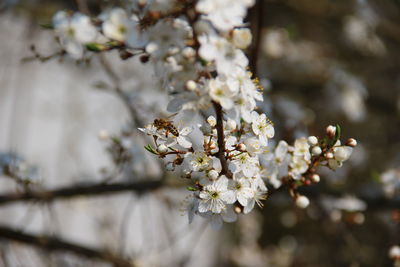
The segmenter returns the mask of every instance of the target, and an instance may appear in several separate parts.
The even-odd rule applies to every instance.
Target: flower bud
[[[159,49],[158,45],[155,43],[150,42],[145,48],[145,49],[148,54],[152,54],[153,53]]]
[[[108,131],[103,129],[104,130],[100,130],[98,134],[99,139],[101,140],[105,140],[109,139],[110,136],[109,135]]]
[[[321,154],[322,153],[322,149],[318,146],[314,146],[316,147],[313,147],[311,152],[313,156],[317,156]]]
[[[357,145],[357,141],[355,139],[351,138],[350,138],[346,141],[346,145],[352,147],[356,147]]]
[[[217,147],[215,142],[213,141],[211,141],[209,147],[211,150],[218,148]]]
[[[314,174],[311,176],[311,180],[315,183],[321,182],[320,181],[320,176],[318,174]]]
[[[216,180],[219,176],[219,173],[215,170],[213,169],[209,171],[208,174],[207,174],[210,179]]]
[[[392,246],[389,251],[389,257],[393,259],[400,259],[400,246]]]
[[[246,151],[246,145],[242,143],[241,143],[237,145],[237,149],[242,152]]]
[[[332,152],[329,152],[325,154],[325,157],[328,159],[333,159],[334,156]]]
[[[314,146],[318,144],[318,138],[314,136],[309,136],[307,140],[308,140],[308,143],[312,146]]]
[[[216,121],[215,117],[211,115],[212,116],[210,116],[207,118],[207,122],[211,125],[209,126],[215,127],[216,125]]]
[[[186,88],[191,91],[194,91],[197,87],[197,86],[196,82],[192,80],[188,80],[186,83]]]
[[[295,201],[296,205],[300,208],[306,208],[309,204],[310,202],[308,198],[304,196],[298,196]]]
[[[336,127],[331,125],[330,125],[326,128],[326,133],[329,138],[333,138],[336,134]]]
[[[234,208],[234,212],[237,214],[238,214],[242,213],[243,209],[239,206],[235,206]]]
[[[138,5],[140,8],[144,8],[146,6],[147,2],[147,0],[138,0]]]
[[[195,50],[191,47],[185,47],[182,52],[182,55],[187,58],[189,59],[194,57],[196,54]]]
[[[157,148],[157,151],[160,153],[166,153],[168,151],[168,147],[164,144],[160,144]]]

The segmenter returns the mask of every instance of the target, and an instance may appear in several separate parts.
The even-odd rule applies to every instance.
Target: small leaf
[[[104,45],[96,43],[88,43],[85,45],[88,50],[95,52],[99,52],[104,50],[107,48]]]
[[[198,191],[198,189],[194,187],[188,186],[187,189],[189,191]]]
[[[337,123],[336,127],[336,131],[335,136],[332,143],[331,142],[331,146],[334,146],[339,139],[340,139],[341,135],[341,128]]]
[[[40,27],[44,28],[42,29],[47,29],[51,30],[55,28],[54,27],[51,23],[44,23],[40,24]]]

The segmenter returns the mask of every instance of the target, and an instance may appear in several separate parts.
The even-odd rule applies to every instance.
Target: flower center
[[[213,199],[217,199],[219,197],[219,193],[214,191],[215,192],[210,192],[210,197]]]
[[[125,34],[127,31],[126,27],[124,25],[120,25],[118,28],[118,30],[121,34]]]
[[[216,95],[220,97],[222,97],[224,94],[222,89],[221,88],[217,88],[215,92]]]

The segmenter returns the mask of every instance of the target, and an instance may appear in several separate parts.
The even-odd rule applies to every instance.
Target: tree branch
[[[263,4],[264,0],[257,0],[255,5],[254,6],[250,11],[250,15],[252,22],[253,27],[252,28],[253,41],[253,45],[250,52],[249,59],[249,66],[251,71],[255,77],[258,77],[258,55],[260,51],[260,47],[262,35],[263,23]]]
[[[130,191],[134,191],[137,193],[143,193],[161,188],[164,184],[164,180],[160,180],[156,181],[136,182],[129,182],[108,184],[102,183],[98,184],[80,185],[69,186],[47,191],[33,191],[33,190],[20,193],[12,193],[0,195],[0,206],[11,203],[23,201],[38,201],[47,202],[59,199],[71,198],[81,196],[92,196]]]
[[[216,125],[217,133],[218,151],[217,155],[221,163],[222,170],[221,171],[221,175],[225,175],[229,178],[232,178],[232,174],[229,170],[228,168],[228,164],[225,155],[225,142],[223,124],[223,113],[222,108],[220,104],[213,101],[213,105],[216,113],[216,121],[217,121]]]
[[[132,262],[120,256],[114,254],[110,252],[87,247],[69,242],[56,237],[53,237],[45,235],[36,235],[28,233],[24,233],[21,231],[12,229],[6,226],[0,226],[0,238],[11,240],[30,245],[49,251],[64,251],[71,252],[75,254],[112,263],[115,267],[130,267],[134,266]]]

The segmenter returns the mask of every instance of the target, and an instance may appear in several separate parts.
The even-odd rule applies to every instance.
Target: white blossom
[[[238,83],[231,79],[225,81],[220,79],[213,79],[209,81],[208,85],[210,96],[213,100],[221,104],[221,106],[225,109],[230,109],[234,106],[233,97],[237,94],[238,90]]]
[[[261,144],[265,146],[268,145],[268,138],[272,138],[273,137],[275,133],[273,125],[270,122],[267,118],[265,114],[258,114],[258,113],[254,111],[251,113],[252,117],[252,129],[254,133],[254,134],[258,136],[261,143]]]
[[[203,190],[199,193],[200,200],[198,210],[199,208],[199,212],[204,213],[210,211],[213,213],[221,213],[225,209],[227,204],[231,204],[235,202],[235,196],[234,192],[228,189],[228,179],[224,176],[222,176],[217,180],[208,185],[204,186]]]
[[[187,154],[186,159],[186,160],[188,163],[190,170],[195,171],[201,171],[206,170],[209,166],[210,168],[211,160],[204,152],[196,151],[197,152]]]
[[[79,58],[83,56],[84,49],[83,45],[95,41],[98,36],[98,32],[92,23],[91,24],[90,18],[80,13],[76,13],[71,16],[65,11],[59,11],[54,15],[53,20],[53,24],[56,33],[60,36],[61,44],[70,55],[75,58]]]

